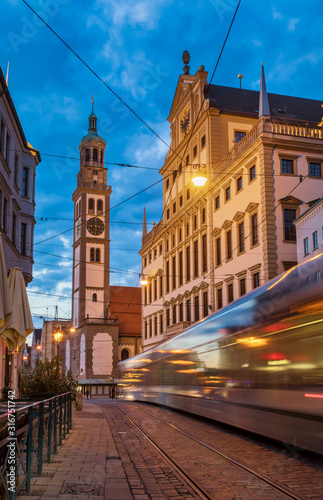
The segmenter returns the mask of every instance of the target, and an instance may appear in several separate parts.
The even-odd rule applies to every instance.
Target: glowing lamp
[[[197,176],[192,179],[192,181],[194,184],[194,185],[198,187],[203,186],[206,184],[207,180],[207,178],[201,174],[198,174]]]
[[[141,280],[141,284],[142,286],[146,286],[148,284],[148,280],[146,278],[142,278]]]

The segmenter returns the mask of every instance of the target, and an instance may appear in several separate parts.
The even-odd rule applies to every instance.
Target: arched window
[[[95,147],[93,150],[93,161],[97,162],[98,160],[98,151]]]
[[[103,205],[102,200],[99,199],[97,202],[97,214],[102,214],[103,209]]]
[[[94,258],[95,252],[94,248],[91,248],[90,251],[90,262],[94,262]]]
[[[95,292],[92,296],[92,302],[97,302],[97,295]]]
[[[96,250],[96,262],[100,262],[100,250],[98,247]]]
[[[123,361],[129,359],[129,350],[127,349],[122,349],[121,354],[121,361]]]
[[[94,199],[90,198],[88,202],[88,213],[90,214],[94,214]]]
[[[101,164],[103,164],[103,150],[101,150]]]
[[[88,162],[90,161],[90,150],[88,147],[85,151],[85,161]]]

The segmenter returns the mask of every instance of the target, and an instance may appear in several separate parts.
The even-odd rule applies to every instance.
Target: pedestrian
[[[113,386],[111,390],[111,396],[113,400],[115,397],[115,387]]]
[[[87,399],[89,399],[89,391],[87,388],[86,393]]]

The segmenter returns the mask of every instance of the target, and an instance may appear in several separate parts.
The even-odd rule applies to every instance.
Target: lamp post
[[[63,335],[63,334],[60,329],[60,325],[56,325],[54,329],[54,334],[53,334],[55,342],[56,342],[57,346],[57,358],[60,358],[59,357],[59,343],[61,342]],[[58,363],[58,359],[57,360]]]

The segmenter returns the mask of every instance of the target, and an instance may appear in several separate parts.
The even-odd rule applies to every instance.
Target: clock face
[[[103,233],[104,229],[104,223],[99,219],[95,217],[93,217],[87,221],[87,229],[91,235],[99,235]]]
[[[180,125],[182,134],[185,136],[187,133],[189,129],[190,121],[190,111],[188,110],[182,117],[180,121]]]

